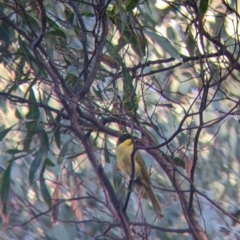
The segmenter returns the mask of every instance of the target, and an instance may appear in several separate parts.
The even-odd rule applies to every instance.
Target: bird
[[[151,201],[156,216],[160,219],[164,217],[163,211],[159,201],[154,191],[153,186],[151,182],[149,173],[144,161],[139,151],[137,150],[134,155],[134,176],[133,183],[139,188],[143,190],[144,197]],[[129,177],[132,175],[132,164],[131,155],[133,151],[134,147],[134,142],[137,138],[127,133],[123,133],[118,139],[116,146],[116,151],[115,149],[116,155],[117,165],[120,171],[124,174]]]

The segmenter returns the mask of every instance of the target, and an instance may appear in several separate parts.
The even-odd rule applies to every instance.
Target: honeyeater
[[[156,215],[158,218],[162,218],[164,215],[161,206],[152,186],[149,173],[144,161],[139,151],[136,151],[134,155],[134,183],[137,188],[143,190],[144,195],[147,199],[151,201],[154,210]],[[127,133],[123,133],[118,139],[116,147],[116,155],[117,163],[118,167],[122,173],[130,177],[132,173],[132,167],[131,156],[134,147],[133,142],[136,138]]]

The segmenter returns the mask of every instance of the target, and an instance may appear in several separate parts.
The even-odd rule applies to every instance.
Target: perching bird
[[[151,202],[156,215],[158,218],[162,218],[164,215],[161,206],[152,186],[148,170],[141,155],[139,151],[136,151],[134,155],[134,182],[136,186],[141,188],[144,192],[144,194]],[[131,134],[123,133],[118,139],[118,141],[116,147],[116,153],[117,163],[118,167],[121,171],[123,173],[130,177],[132,173],[132,168],[131,155],[133,151],[133,147],[134,147],[132,140],[135,138],[130,135]]]

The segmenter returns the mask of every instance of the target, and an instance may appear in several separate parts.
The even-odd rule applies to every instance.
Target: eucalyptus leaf
[[[67,71],[68,73],[74,75],[75,77],[79,77],[79,73],[78,69],[74,66],[70,65],[69,67],[68,65]]]
[[[59,154],[57,162],[59,163],[57,164],[61,164],[62,163],[64,158],[67,153],[67,152],[69,145],[70,144],[72,139],[70,138],[69,140],[65,142],[62,146],[62,148]]]
[[[133,85],[133,80],[129,72],[126,68],[123,68],[123,99],[124,105],[128,112],[132,114],[133,114],[137,111],[138,107],[138,101],[136,96],[135,89]]]
[[[14,149],[7,149],[5,152],[5,153],[10,154],[15,154],[24,152],[24,150]]]
[[[43,130],[40,135],[39,151],[41,152],[43,160],[44,159],[47,157],[49,148],[49,143],[48,134],[44,131],[46,130]]]
[[[125,1],[125,6],[126,10],[131,12],[138,4],[139,2],[139,0],[129,0]]]
[[[206,13],[208,9],[209,5],[209,0],[200,0],[199,9],[201,15],[203,18]]]
[[[51,198],[51,195],[50,194],[44,178],[44,174],[46,165],[46,159],[41,170],[40,175],[40,187],[42,195],[44,200],[48,206],[50,209],[52,204]],[[49,164],[48,162],[47,164]],[[49,160],[48,161],[49,163]]]
[[[179,157],[175,157],[173,160],[176,165],[177,166],[178,166],[185,169],[185,163],[183,159]]]
[[[169,55],[175,59],[181,60],[181,57],[179,53],[167,38],[158,34],[154,32],[150,32],[150,31],[144,29],[143,32],[143,33],[147,35],[154,41],[160,45]]]
[[[110,163],[109,150],[108,152],[107,143],[107,136],[105,136],[104,143],[104,152],[105,162]]]
[[[15,111],[15,115],[17,118],[22,120],[23,118],[21,113],[17,108]]]
[[[39,151],[38,151],[35,158],[32,163],[30,167],[29,174],[29,184],[32,185],[34,180],[35,180],[37,171],[38,171],[42,158],[42,153]]]
[[[13,127],[14,126],[10,127],[0,132],[0,141],[2,141],[6,135],[10,132]]]
[[[26,116],[27,119],[35,120],[39,120],[38,119],[40,115],[40,112],[37,106],[31,105],[29,103],[29,110]],[[37,103],[36,99],[35,94],[32,88],[30,88],[29,91],[29,99],[32,103],[33,102]]]
[[[61,136],[60,127],[57,123],[57,125],[54,131],[54,137],[56,144],[59,149],[61,148]]]
[[[9,200],[9,196],[11,181],[11,175],[12,163],[11,161],[8,165],[8,166],[4,172],[0,182],[0,191],[1,201],[3,205],[2,208],[3,212],[6,213],[7,209],[7,205]]]

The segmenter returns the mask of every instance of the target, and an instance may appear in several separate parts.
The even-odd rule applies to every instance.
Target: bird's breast
[[[131,156],[133,149],[133,147],[131,146],[124,146],[122,147],[118,147],[116,151],[117,163],[118,167],[121,171],[121,172],[125,174],[129,177],[132,173],[132,167]],[[141,172],[140,167],[136,161],[136,156],[140,153],[136,152],[135,151],[134,160],[135,167],[134,169],[134,173],[135,177],[137,177],[141,176]]]

